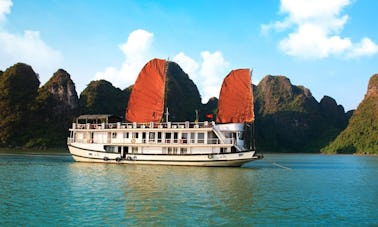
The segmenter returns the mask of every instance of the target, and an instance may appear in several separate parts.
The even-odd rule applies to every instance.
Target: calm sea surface
[[[242,168],[217,168],[100,164],[76,163],[68,156],[0,155],[0,226],[117,226],[121,225],[142,226],[197,226],[280,225],[378,226],[378,157],[339,155],[298,155],[266,154],[265,159],[249,163]]]

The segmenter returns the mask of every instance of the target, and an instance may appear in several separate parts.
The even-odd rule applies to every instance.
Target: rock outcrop
[[[329,97],[325,96],[319,104],[308,89],[302,86],[298,86],[292,85],[289,79],[283,76],[274,76],[268,75],[262,79],[254,91],[255,99],[255,109],[256,119],[255,123],[256,141],[257,149],[270,152],[319,152],[321,148],[336,137],[339,132],[345,128],[347,120],[342,106],[337,105],[336,101]]]
[[[20,144],[25,144],[28,139],[28,135],[31,131],[30,129],[33,122],[32,116],[33,108],[38,89],[40,83],[37,75],[34,71],[31,66],[23,63],[18,63],[5,70],[0,77],[0,146],[17,146]]]
[[[114,87],[111,83],[105,80],[99,80],[95,81],[91,81],[88,85],[82,92],[80,95],[79,103],[80,109],[80,114],[112,114],[121,117],[123,117],[125,113],[125,107],[128,101],[128,97],[127,93],[118,88]]]
[[[345,130],[340,133],[335,140],[323,149],[322,152],[327,153],[347,153],[370,154],[377,154],[378,152],[378,79],[378,74],[375,74],[370,78],[366,94],[363,100],[353,114],[349,121],[349,123]]]
[[[52,114],[57,116],[62,115],[67,115],[72,119],[77,114],[78,104],[78,96],[76,91],[75,86],[69,74],[63,69],[60,69],[56,72],[55,72],[48,82],[40,89],[39,93],[45,92],[49,94],[54,101],[55,105],[53,106],[53,110]]]
[[[181,68],[177,63],[173,62],[169,62],[168,65],[166,88],[166,105],[169,109],[169,117],[170,121],[194,121],[196,117],[196,110],[199,111],[201,107],[201,97],[198,90],[196,85],[194,83],[189,77]]]

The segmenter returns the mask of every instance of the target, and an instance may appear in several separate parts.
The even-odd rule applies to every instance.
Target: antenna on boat
[[[169,115],[168,107],[167,106],[165,114],[166,116],[166,123],[170,122],[169,121],[169,117],[168,119]]]
[[[198,110],[197,109],[195,110],[196,116],[195,122],[198,123],[199,122],[198,115]]]
[[[165,116],[166,120],[166,123],[170,122],[169,121],[169,116],[168,105],[167,88],[168,84],[167,75],[169,63],[169,57],[168,57],[165,64],[164,71],[164,101],[166,108]]]

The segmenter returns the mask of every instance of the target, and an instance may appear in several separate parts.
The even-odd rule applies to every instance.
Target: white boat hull
[[[235,167],[240,166],[248,162],[262,158],[261,156],[255,155],[255,151],[249,151],[233,153],[211,154],[144,154],[134,153],[126,154],[123,159],[119,153],[108,153],[101,151],[96,151],[94,146],[92,149],[78,147],[80,146],[69,145],[68,147],[71,154],[75,161],[82,162],[104,163],[125,164],[143,164],[166,165],[193,166],[226,166]]]

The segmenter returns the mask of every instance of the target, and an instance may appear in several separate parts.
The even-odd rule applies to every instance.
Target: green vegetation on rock
[[[255,124],[256,138],[256,145],[258,150],[270,152],[319,152],[322,147],[331,141],[346,127],[347,121],[346,115],[342,106],[338,105],[332,98],[326,96],[318,103],[307,88],[300,86],[296,86],[292,85],[289,79],[283,76],[274,76],[268,75],[262,79],[258,86],[254,87]]]
[[[355,111],[349,121],[349,123],[345,130],[340,133],[334,141],[324,148],[322,150],[323,153],[341,153],[373,154],[378,154],[378,74],[374,74],[370,79],[367,92],[364,99]]]
[[[35,101],[35,98],[38,94],[38,88],[40,83],[37,75],[30,66],[22,63],[18,63],[5,70],[5,72],[1,75],[0,80],[0,146],[15,146],[26,143],[33,132],[31,130],[33,106]]]
[[[266,76],[257,86],[253,86],[254,94],[255,128],[256,146],[259,151],[266,152],[319,152],[321,148],[324,153],[377,153],[378,149],[378,74],[371,77],[365,98],[356,111],[345,113],[344,108],[329,96],[324,96],[319,103],[312,95],[308,88],[292,85],[289,79],[283,76]],[[80,114],[109,114],[124,117],[125,112],[133,85],[122,90],[113,86],[110,82],[103,80],[90,82],[78,98],[73,81],[65,70],[59,69],[46,84],[39,88],[40,83],[38,76],[29,65],[18,63],[0,73],[0,147],[6,148],[13,147],[44,149],[59,147],[65,147],[68,129],[75,118]],[[195,121],[197,112],[200,121],[209,120],[215,120],[217,111],[218,99],[214,97],[208,100],[207,104],[202,104],[200,95],[196,86],[186,73],[175,62],[169,62],[166,85],[166,105],[169,109],[169,121]],[[212,118],[207,118],[207,114],[212,114]]]
[[[127,105],[128,99],[127,93],[118,88],[114,87],[111,83],[105,80],[99,80],[90,82],[80,95],[79,104],[80,114],[112,114],[120,117],[124,117],[125,113],[125,109]]]
[[[187,74],[183,71],[179,65],[173,62],[169,62],[168,65],[166,88],[166,105],[169,109],[169,121],[194,121],[196,117],[195,110],[200,110],[201,106],[201,97],[197,88],[197,87]]]

